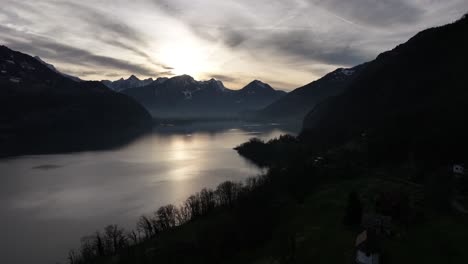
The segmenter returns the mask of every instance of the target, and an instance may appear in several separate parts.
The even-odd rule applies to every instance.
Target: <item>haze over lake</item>
[[[294,133],[274,124],[264,125],[229,122],[231,123],[205,123],[158,127],[153,132],[117,149],[106,151],[97,151],[52,155],[25,156],[0,160],[0,232],[5,239],[0,239],[2,260],[6,263],[49,263],[64,262],[68,250],[79,246],[80,237],[101,229],[108,224],[117,224],[127,229],[134,228],[138,217],[142,214],[150,214],[160,206],[170,203],[177,204],[182,202],[190,195],[205,187],[214,187],[225,180],[242,181],[248,177],[258,175],[262,171],[238,155],[232,148],[254,136],[264,139],[269,139],[287,133]],[[21,249],[28,249],[28,255]]]

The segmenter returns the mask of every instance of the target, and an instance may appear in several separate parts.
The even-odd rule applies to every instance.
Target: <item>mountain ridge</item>
[[[309,112],[304,120],[301,136],[317,147],[341,144],[362,134],[369,135],[389,153],[412,153],[417,156],[430,156],[439,162],[459,158],[464,155],[462,149],[468,146],[468,141],[465,135],[468,131],[467,123],[468,109],[465,102],[468,98],[466,86],[468,79],[464,69],[468,55],[468,18],[466,14],[462,19],[448,25],[427,29],[418,33],[407,41],[391,50],[382,53],[369,63],[360,75],[345,92],[322,103]],[[382,144],[388,144],[384,148]]]
[[[280,121],[285,120],[293,120],[301,122],[308,112],[313,109],[316,105],[329,97],[335,96],[346,90],[348,86],[360,73],[367,63],[362,64],[351,68],[339,68],[310,83],[295,89],[282,98],[251,114],[252,118],[261,119],[276,120]]]
[[[238,117],[240,113],[258,109],[280,98],[286,93],[282,91],[275,90],[267,84],[259,81],[253,81],[239,90],[233,90],[225,87],[222,81],[214,79],[198,81],[191,76],[187,75],[181,75],[159,81],[155,81],[145,86],[122,90],[122,93],[129,95],[146,107],[155,117],[174,118],[229,118]]]
[[[149,78],[141,80],[139,78],[132,74],[132,75],[127,78],[128,79],[121,78],[117,80],[113,81],[107,80],[101,80],[102,83],[109,88],[113,90],[118,92],[122,91],[126,89],[140,87],[147,85],[153,82],[153,78]]]
[[[111,147],[120,144],[149,129],[152,122],[151,117],[145,109],[132,99],[124,95],[111,91],[101,83],[96,81],[86,81],[76,82],[54,70],[48,66],[29,55],[0,46],[0,126],[0,156],[65,152]]]

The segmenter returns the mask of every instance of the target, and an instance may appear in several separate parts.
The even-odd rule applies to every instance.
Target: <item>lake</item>
[[[128,229],[134,228],[138,217],[143,214],[150,214],[160,206],[171,203],[177,205],[184,201],[188,196],[206,187],[215,187],[225,180],[242,181],[248,177],[260,174],[261,170],[237,154],[232,148],[254,137],[270,139],[286,133],[293,134],[295,129],[287,129],[277,124],[250,124],[238,122],[176,124],[175,125],[162,125],[155,127],[153,132],[139,138],[121,148],[105,151],[94,151],[64,154],[24,156],[0,160],[0,262],[7,264],[23,264],[64,263],[68,251],[79,247],[81,237],[102,229],[109,224],[117,224]]]

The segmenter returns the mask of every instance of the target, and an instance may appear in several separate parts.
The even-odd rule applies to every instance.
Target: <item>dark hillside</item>
[[[381,54],[373,61],[369,63],[360,75],[343,94],[329,99],[312,110],[305,119],[302,137],[317,147],[326,147],[343,143],[352,138],[367,134],[371,137],[384,137],[387,145],[400,150],[394,155],[405,155],[410,152],[440,160],[461,158],[461,152],[468,147],[468,138],[464,135],[468,134],[468,85],[468,76],[466,72],[466,62],[468,58],[468,16],[452,24],[423,31],[394,49]]]
[[[31,56],[0,46],[0,142],[2,146],[0,150],[0,156],[71,151],[110,147],[123,142],[143,132],[151,126],[151,118],[147,111],[132,99],[124,95],[113,92],[99,82],[75,82],[53,71]]]

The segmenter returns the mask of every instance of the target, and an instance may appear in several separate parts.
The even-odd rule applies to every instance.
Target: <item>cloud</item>
[[[24,1],[2,0],[2,5],[8,7],[0,10],[0,41],[12,48],[42,57],[46,60],[53,60],[57,67],[95,78],[132,73],[144,76],[173,76],[175,72],[180,72],[185,60],[198,67],[198,75],[211,76],[229,83],[234,86],[242,85],[253,77],[264,80],[282,88],[293,88],[309,82],[321,76],[330,69],[358,64],[372,59],[380,53],[404,41],[422,29],[453,21],[468,11],[468,3],[464,0],[270,0],[136,0],[131,2],[123,0],[104,1],[86,0],[79,1],[65,0]]]
[[[110,39],[110,40],[118,38],[119,39],[131,40],[132,42],[144,45],[146,41],[141,31],[134,28],[125,23],[117,16],[111,16],[96,8],[93,8],[82,4],[78,4],[74,2],[63,2],[53,1],[52,6],[59,8],[63,8],[65,12],[72,12],[74,17],[80,18],[79,20],[91,26],[86,28],[95,36]]]
[[[11,48],[21,51],[25,51],[44,58],[73,63],[77,65],[96,66],[123,70],[147,76],[155,75],[156,72],[152,69],[144,65],[135,64],[122,60],[105,56],[98,55],[86,50],[59,43],[44,37],[36,36],[29,34],[26,39],[22,39],[21,36],[11,37],[4,37],[5,44]],[[16,31],[8,27],[0,26],[0,34],[7,36],[15,35]]]
[[[321,25],[310,25],[309,16],[314,14],[312,3],[303,3],[299,1],[284,2],[278,1],[258,1],[258,6],[246,1],[240,1],[230,10],[224,10],[220,16],[214,15],[208,18],[197,15],[197,11],[208,8],[208,4],[205,3],[184,8],[185,2],[178,0],[171,1],[161,0],[155,0],[156,4],[169,15],[183,22],[198,36],[208,41],[218,41],[224,44],[229,49],[244,50],[253,57],[267,58],[272,55],[277,59],[282,58],[286,60],[306,60],[310,63],[320,63],[342,65],[354,65],[370,59],[372,56],[361,48],[354,45],[352,35],[355,31],[345,33],[341,29],[334,38],[320,32]],[[258,7],[263,7],[272,14],[264,15]],[[276,17],[275,21],[270,19]],[[253,19],[256,15],[257,19]]]
[[[352,40],[347,41],[342,39],[333,39],[329,40],[325,38],[321,40],[316,39],[311,36],[308,31],[294,31],[292,32],[283,32],[274,34],[268,37],[267,41],[275,41],[269,45],[273,49],[280,52],[285,55],[289,55],[297,59],[307,60],[325,64],[340,65],[352,66],[370,59],[372,57],[358,47],[352,46]],[[265,42],[261,42],[259,47],[264,46]]]
[[[176,74],[174,72],[170,71],[162,71],[164,72],[160,72],[158,76],[160,77],[163,76],[175,76]]]
[[[237,78],[229,75],[219,74],[213,74],[209,75],[209,78],[213,78],[219,80],[221,80],[223,82],[237,82],[240,80]]]
[[[27,26],[34,22],[35,17],[32,12],[46,18],[50,12],[72,14],[63,22],[63,26],[56,26],[52,34],[59,36],[79,30],[83,40],[90,39],[98,41],[107,46],[129,51],[145,60],[160,69],[167,70],[171,68],[163,63],[159,62],[153,58],[144,50],[148,42],[140,31],[128,25],[118,16],[111,16],[100,10],[86,5],[63,1],[43,1],[37,6],[33,3],[22,3],[15,1],[9,1],[9,12],[0,11],[0,15],[4,15],[7,21],[11,21],[10,27],[1,26],[0,32],[5,32],[7,37],[1,38],[12,48],[27,52],[36,54],[44,58],[66,63],[72,62],[77,65],[86,65],[92,67],[104,67],[108,70],[123,70],[133,73],[148,76],[155,76],[156,70],[147,65],[139,64],[112,57],[95,54],[92,49],[88,50],[76,47],[76,43],[62,44],[58,40],[32,33]]]
[[[367,26],[388,28],[396,24],[412,24],[418,22],[422,17],[424,13],[424,6],[418,6],[414,1],[402,0],[354,0],[350,1],[334,0],[307,0],[314,7],[323,8],[340,18],[346,21],[353,22]]]

